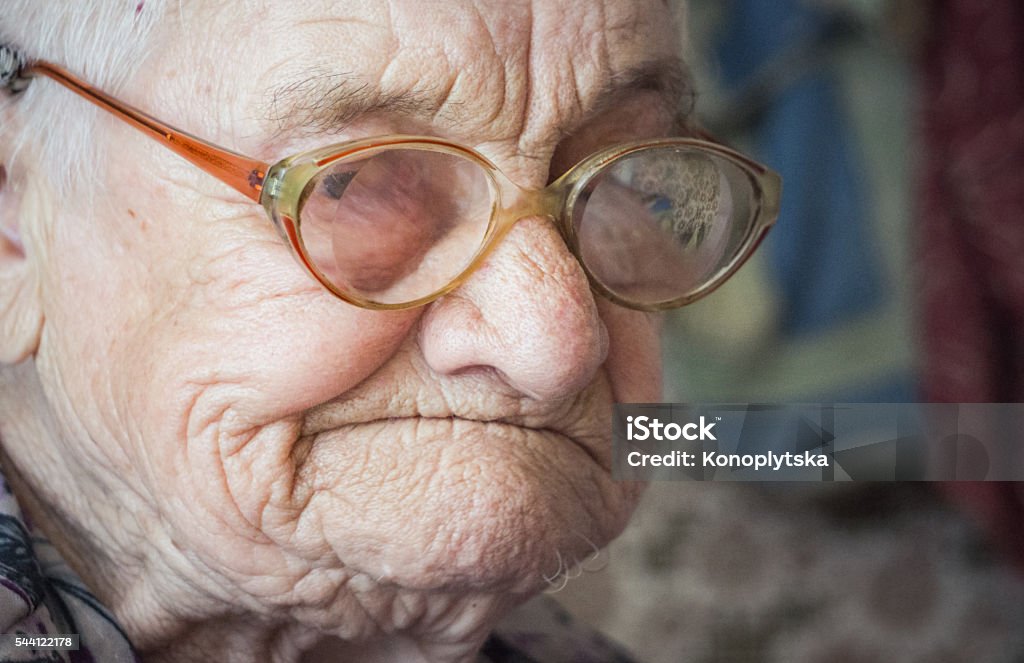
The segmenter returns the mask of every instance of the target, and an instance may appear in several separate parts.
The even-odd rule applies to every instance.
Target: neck
[[[407,598],[395,600],[388,610],[392,623],[386,624],[375,618],[371,634],[346,640],[326,634],[316,627],[294,621],[269,621],[247,615],[212,618],[189,625],[162,646],[146,648],[142,653],[145,663],[191,663],[214,660],[230,663],[250,663],[257,661],[272,663],[342,663],[352,661],[363,663],[468,663],[474,660],[485,639],[509,606],[506,598],[479,597],[460,600],[448,609],[438,623],[431,623],[438,615],[420,614],[422,622],[400,629],[408,615],[394,619],[417,600]],[[328,630],[349,632],[354,624],[345,623]],[[359,630],[367,631],[365,623]]]
[[[522,598],[498,594],[446,595],[371,586],[361,592],[339,597],[327,610],[293,608],[278,615],[244,611],[238,604],[222,600],[211,601],[209,594],[195,587],[216,585],[217,578],[198,579],[153,556],[136,564],[123,562],[134,557],[97,545],[95,533],[74,525],[59,509],[52,508],[14,468],[9,459],[4,457],[5,474],[27,518],[52,542],[68,564],[118,619],[147,663],[191,663],[213,660],[229,663],[334,663],[352,661],[363,663],[469,663],[500,618]],[[366,586],[366,578],[360,577],[348,585]],[[325,632],[344,633],[347,639],[325,636]],[[302,611],[317,615],[311,621],[301,618]]]
[[[300,627],[261,624],[241,618],[225,618],[220,620],[202,622],[180,631],[176,637],[162,646],[150,648],[141,652],[143,661],[147,663],[195,663],[201,661],[219,661],[225,663],[250,663],[263,660],[269,663],[303,663],[302,652],[315,644],[317,636],[308,629]]]
[[[364,642],[350,642],[316,633],[302,627],[270,629],[253,625],[243,626],[225,630],[214,628],[197,630],[175,643],[173,647],[145,652],[143,659],[145,663],[193,663],[212,660],[228,663],[251,663],[255,661],[271,663],[393,663],[398,660],[407,663],[468,663],[475,660],[480,644],[454,646],[445,644],[420,642],[401,635],[393,635]]]
[[[243,610],[241,601],[210,600],[210,594],[195,587],[217,585],[216,578],[198,579],[153,556],[138,564],[117,563],[133,556],[114,553],[96,546],[94,533],[72,526],[59,511],[49,507],[5,458],[5,473],[28,519],[47,536],[68,563],[125,628],[146,663],[191,663],[214,660],[226,663],[334,663],[352,661],[363,663],[469,663],[500,618],[523,598],[499,594],[448,595],[370,586],[359,592],[340,596],[326,609],[293,607],[278,614]],[[367,580],[361,576],[346,584],[365,587]],[[344,634],[346,639],[324,635],[331,632]],[[315,615],[305,620],[303,612]]]
[[[240,602],[214,600],[195,585],[210,587],[219,581],[214,578],[198,579],[153,556],[138,564],[117,563],[132,556],[113,553],[95,545],[95,534],[72,525],[58,511],[50,508],[5,459],[6,476],[27,517],[52,543],[99,600],[113,612],[147,663],[191,663],[214,660],[226,663],[334,663],[352,661],[363,663],[469,663],[500,618],[524,597],[513,598],[502,594],[445,595],[372,586],[361,592],[338,597],[328,609],[292,608],[279,614],[244,611]],[[342,633],[346,639],[323,635],[327,632]],[[314,619],[302,619],[304,611],[315,614]],[[365,577],[347,584],[366,585]]]

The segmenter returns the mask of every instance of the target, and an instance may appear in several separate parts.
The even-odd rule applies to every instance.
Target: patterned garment
[[[73,651],[38,651],[26,648],[15,648],[12,643],[0,642],[0,662],[23,663],[138,663],[140,659],[131,646],[125,634],[108,611],[102,606],[61,558],[53,546],[26,523],[19,506],[4,477],[0,473],[0,633],[30,635],[80,634],[80,649]]]
[[[27,525],[19,506],[2,473],[0,473],[0,633],[32,635],[80,634],[80,649],[76,651],[36,651],[0,642],[0,663],[139,663],[141,659],[111,614],[103,607],[62,559],[52,544]],[[516,610],[503,622],[484,646],[478,658],[478,663],[631,663],[632,659],[599,634],[578,624],[554,601],[546,597],[539,597]]]

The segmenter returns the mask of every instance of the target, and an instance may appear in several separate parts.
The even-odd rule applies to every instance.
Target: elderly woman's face
[[[523,219],[464,287],[422,309],[374,313],[343,303],[318,286],[299,268],[258,208],[126,127],[103,119],[94,139],[106,143],[93,210],[61,207],[47,250],[42,294],[45,320],[36,362],[63,441],[61,457],[108,497],[90,496],[116,539],[140,538],[136,545],[175,568],[193,565],[215,581],[213,594],[303,608],[303,619],[322,621],[342,587],[368,598],[408,589],[453,592],[534,592],[565,563],[581,559],[620,531],[636,502],[638,487],[610,479],[610,407],[615,402],[659,399],[657,324],[651,317],[596,300],[582,271],[549,221]],[[661,67],[677,47],[663,1],[464,2],[271,2],[252,14],[205,8],[185,26],[170,20],[137,78],[122,91],[124,99],[196,134],[268,160],[323,144],[385,133],[433,134],[473,145],[521,185],[538,187],[603,145],[670,133],[673,108],[653,77],[637,85],[631,73]],[[342,89],[380,103],[351,116]]]

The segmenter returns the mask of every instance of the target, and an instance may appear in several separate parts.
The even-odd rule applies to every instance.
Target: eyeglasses
[[[213,176],[264,207],[279,234],[308,273],[334,295],[361,308],[398,309],[424,305],[453,290],[468,279],[519,219],[537,216],[550,218],[585,272],[594,291],[619,305],[640,310],[661,310],[685,305],[706,295],[727,280],[750,256],[777,218],[782,181],[776,173],[730,149],[709,141],[691,138],[649,140],[614,146],[589,156],[542,190],[527,190],[515,184],[484,156],[468,147],[434,137],[386,136],[336,144],[291,156],[271,165],[224,149],[175,129],[83,82],[58,66],[39,61],[23,68],[21,79],[42,74],[136,127]]]

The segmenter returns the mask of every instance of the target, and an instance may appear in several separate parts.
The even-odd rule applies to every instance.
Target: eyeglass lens
[[[750,230],[754,192],[750,177],[738,166],[725,158],[695,148],[667,147],[637,151],[616,160],[588,182],[573,208],[573,223],[579,254],[594,278],[615,295],[632,302],[651,304],[671,301],[690,294],[712,281],[743,249]]]
[[[469,266],[482,247],[496,198],[484,167],[469,159],[442,152],[402,148],[382,151],[357,161],[341,161],[320,171],[307,185],[300,211],[302,241],[309,260],[340,291],[381,304],[406,303],[431,294],[448,285]],[[623,300],[648,305],[674,300],[700,288],[715,277],[742,250],[751,222],[753,187],[747,174],[731,161],[697,148],[671,146],[640,149],[612,162],[587,181],[571,212],[578,254],[594,279]]]
[[[300,210],[302,240],[308,256],[320,272],[340,290],[380,304],[406,303],[439,291],[465,270],[482,246],[492,211],[491,183],[485,171],[473,161],[445,153],[411,149],[397,149],[381,152],[355,162],[340,163],[323,169],[307,186],[306,200]]]

